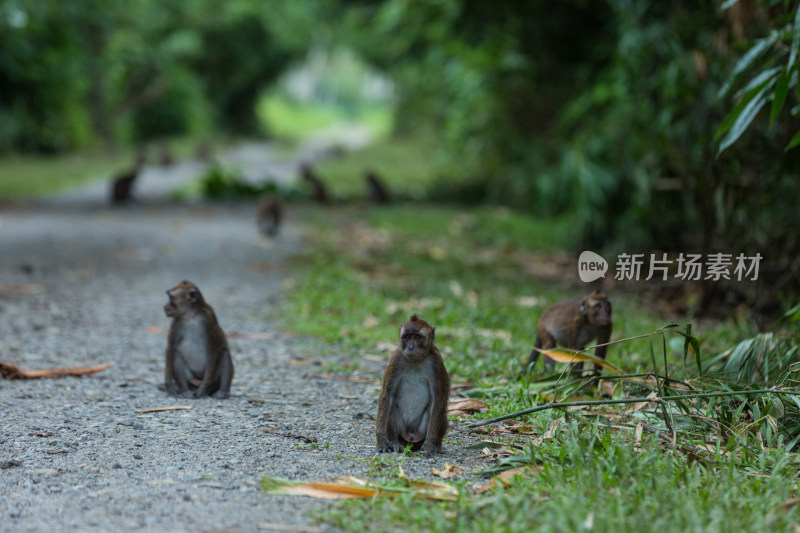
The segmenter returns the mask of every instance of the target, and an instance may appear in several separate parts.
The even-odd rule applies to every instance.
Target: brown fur
[[[173,319],[169,332],[166,352],[165,377],[164,390],[175,396],[199,398],[209,396],[219,399],[228,398],[234,370],[229,348],[223,331],[219,325],[213,308],[207,304],[196,285],[189,281],[182,281],[167,292],[170,301],[164,306],[165,315]]]
[[[539,320],[535,346],[529,357],[528,365],[530,369],[537,361],[540,352],[535,348],[550,349],[559,346],[574,350],[583,350],[590,341],[597,339],[597,344],[603,344],[609,341],[613,326],[611,318],[612,310],[611,302],[603,292],[596,291],[580,299],[564,300],[553,305],[544,311]],[[594,351],[597,357],[605,359],[607,346],[600,346]],[[555,363],[551,358],[545,356],[544,363],[546,370],[552,371]],[[600,375],[602,368],[595,364],[595,374]],[[576,363],[576,370],[582,370],[584,364]]]
[[[414,314],[400,329],[398,348],[393,353],[384,377],[381,395],[379,399],[376,429],[377,451],[381,453],[403,451],[409,444],[413,450],[421,450],[427,453],[435,453],[441,450],[442,441],[448,427],[447,409],[450,387],[449,378],[440,353],[435,345],[435,328]]]

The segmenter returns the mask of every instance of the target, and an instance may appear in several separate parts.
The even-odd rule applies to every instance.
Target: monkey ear
[[[431,329],[431,336],[432,340],[435,340],[435,331],[436,327],[434,326],[432,326]]]
[[[585,314],[586,312],[585,305],[587,297],[585,295],[581,300],[579,311],[581,314]]]

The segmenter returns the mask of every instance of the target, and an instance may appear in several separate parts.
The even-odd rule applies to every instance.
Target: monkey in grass
[[[612,330],[612,303],[604,293],[596,290],[583,298],[560,301],[544,311],[538,322],[535,346],[530,355],[527,368],[532,368],[538,360],[539,354],[538,349],[550,349],[560,346],[574,350],[583,350],[590,341],[596,339],[598,345],[609,342]],[[600,346],[594,351],[597,357],[605,359],[607,346]],[[545,355],[544,364],[546,370],[552,372],[555,362]],[[602,366],[595,364],[594,375],[600,375]],[[582,372],[583,362],[575,364],[575,369]]]

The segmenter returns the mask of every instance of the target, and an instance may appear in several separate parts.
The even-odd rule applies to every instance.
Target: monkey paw
[[[397,443],[392,443],[385,441],[378,445],[376,449],[378,453],[395,453],[401,451],[403,448]]]
[[[229,391],[221,390],[218,391],[211,396],[216,399],[225,399],[229,397]]]
[[[436,446],[433,444],[426,443],[422,446],[421,451],[424,453],[428,455],[436,454],[441,453],[441,448]]]

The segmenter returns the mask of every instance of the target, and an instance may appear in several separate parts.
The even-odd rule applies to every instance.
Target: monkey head
[[[426,357],[434,345],[435,339],[435,328],[423,320],[418,318],[417,315],[412,315],[409,320],[400,327],[399,342],[399,348],[405,356],[412,358]]]
[[[612,304],[605,294],[596,290],[594,292],[582,298],[580,308],[580,312],[587,317],[587,319],[591,325],[603,327],[611,325]]]
[[[164,307],[164,311],[167,316],[173,318],[181,317],[199,306],[204,305],[204,300],[202,295],[196,285],[189,281],[185,280],[166,292],[169,299],[168,303]]]

